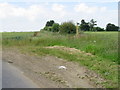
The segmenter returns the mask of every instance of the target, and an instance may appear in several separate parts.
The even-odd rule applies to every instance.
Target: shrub
[[[113,24],[109,23],[106,25],[106,31],[118,31],[119,29],[119,27]]]
[[[46,26],[46,28],[45,26],[43,30],[50,31],[52,31],[52,27],[50,26]]]
[[[76,27],[74,23],[72,22],[65,22],[61,24],[60,27],[60,33],[66,33],[71,34],[76,33]]]
[[[48,27],[47,26],[42,29],[47,31],[48,29]]]
[[[50,25],[48,28],[48,31],[52,31],[52,27]]]
[[[58,23],[54,23],[52,26],[52,31],[54,32],[58,32],[59,30],[59,24]]]
[[[94,27],[94,29],[93,27],[94,31],[105,31],[104,28],[98,27]]]
[[[39,32],[34,32],[33,37],[37,36]]]
[[[85,22],[84,18],[83,20],[82,18],[81,23],[79,27],[81,30],[82,31],[89,31],[90,29],[89,23]]]

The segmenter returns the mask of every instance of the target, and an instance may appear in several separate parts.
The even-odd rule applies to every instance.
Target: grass
[[[2,33],[3,38],[2,43],[3,47],[17,47],[21,49],[22,51],[34,53],[38,55],[52,55],[56,56],[60,58],[63,58],[67,60],[78,62],[78,63],[87,67],[92,70],[93,70],[103,76],[107,81],[107,82],[102,83],[105,87],[114,88],[112,87],[117,87],[118,79],[117,65],[118,59],[118,37],[117,32],[86,32],[79,36],[79,38],[74,37],[74,35],[62,35],[57,33],[47,32],[42,31],[37,37],[31,37],[33,34],[33,32],[24,32],[16,33],[18,32],[10,33]],[[75,48],[85,52],[92,53],[96,57],[86,56],[84,54],[80,54],[76,53],[71,55],[71,54],[65,51],[56,49],[47,49],[42,47],[51,46],[56,46],[54,45],[64,46],[72,48]]]
[[[107,88],[115,88],[117,87],[118,79],[117,64],[113,62],[110,62],[110,61],[103,58],[102,58],[95,56],[96,57],[87,56],[83,54],[75,53],[76,54],[71,54],[65,51],[56,49],[51,49],[43,48],[38,46],[36,47],[26,47],[26,50],[23,51],[31,52],[38,55],[42,56],[44,55],[48,55],[57,56],[59,58],[63,58],[63,59],[75,62],[77,62],[81,65],[85,66],[90,69],[96,72],[102,76],[104,79],[105,77],[106,82],[100,83],[98,84],[101,84]]]
[[[22,33],[17,33],[13,32],[15,33],[3,33],[3,39],[6,39],[3,43],[3,45],[7,45],[9,46],[16,45],[17,46],[22,45],[27,45],[31,46],[29,45],[36,46],[52,46],[57,45],[71,47],[82,50],[83,51],[85,51],[91,53],[100,57],[102,57],[108,59],[112,61],[117,62],[118,54],[118,39],[117,41],[118,37],[117,32],[87,32],[81,36],[82,37],[76,39],[73,35],[62,35],[55,33],[48,32],[44,32],[40,33],[41,34],[37,37],[33,38],[31,42],[30,41],[30,35],[31,37],[33,33],[29,32],[29,33],[20,32]],[[10,39],[7,39],[8,37]]]

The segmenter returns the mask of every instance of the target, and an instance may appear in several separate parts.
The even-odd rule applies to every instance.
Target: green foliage
[[[54,22],[54,20],[50,20],[49,22],[48,20],[43,30],[55,32],[58,32],[59,30],[59,24]]]
[[[108,23],[106,26],[106,31],[118,31],[119,29],[119,27],[114,25],[115,24]]]
[[[74,23],[72,22],[63,22],[60,26],[59,24],[54,22],[54,20],[50,20],[49,22],[48,20],[45,26],[42,30],[50,31],[55,32],[61,31],[59,32],[62,33],[71,34],[76,33],[76,27]],[[82,18],[81,23],[79,27],[79,32],[82,31],[105,31],[104,28],[98,27],[100,26],[94,27],[98,24],[95,24],[98,22],[93,19],[90,20],[90,22],[85,22],[84,18],[83,20]],[[114,25],[115,24],[108,23],[106,26],[106,31],[118,31],[119,29],[119,27]],[[78,22],[77,24],[79,24]]]
[[[48,31],[52,31],[52,26],[49,26],[48,29]]]
[[[52,26],[52,32],[58,32],[59,30],[59,24],[58,23],[54,23]]]
[[[54,20],[49,20],[51,21],[47,21],[46,26],[45,24],[46,27],[51,26],[54,24]]]
[[[104,28],[99,27],[95,27],[94,26],[93,31],[105,31]]]
[[[94,56],[97,52],[95,51],[97,51],[97,47],[94,45],[88,45],[87,47],[86,45],[86,50],[84,51],[92,53]]]
[[[95,23],[98,22],[93,20],[95,19],[91,19],[89,23],[90,29],[90,31],[93,31],[94,26],[98,24]]]
[[[47,31],[48,29],[48,27],[46,26],[42,29]]]
[[[50,22],[48,20],[45,26],[47,26],[45,27],[50,26]]]
[[[14,33],[4,33],[3,32],[2,37],[3,35],[2,40],[3,38],[2,43],[4,47],[4,44],[8,46],[11,45],[9,46],[13,45],[13,46],[25,44],[23,45],[28,45],[32,46],[30,45],[46,46],[50,46],[59,45],[75,48],[85,51],[86,51],[86,48],[88,53],[94,52],[92,51],[93,48],[95,52],[95,56],[96,55],[100,57],[108,59],[108,60],[117,62],[118,53],[117,49],[118,51],[118,40],[117,42],[118,37],[117,32],[86,32],[79,38],[74,38],[74,35],[70,34],[66,35],[62,35],[58,33],[47,32],[45,31],[40,31],[40,33],[36,38],[32,38],[32,40],[30,43],[29,39],[33,36],[33,32],[31,33],[16,33],[18,32]],[[19,36],[22,38],[18,39],[16,39],[12,37],[17,37]],[[91,48],[92,46],[92,49]]]
[[[45,26],[43,30],[48,31],[52,31],[52,26],[46,26],[46,28]]]
[[[60,33],[68,34],[72,34],[76,33],[76,27],[74,23],[70,21],[69,22],[65,22],[60,25]]]
[[[80,29],[83,31],[89,31],[90,29],[89,23],[86,23],[84,19],[81,20]]]

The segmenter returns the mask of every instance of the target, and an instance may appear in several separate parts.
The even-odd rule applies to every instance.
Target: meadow
[[[2,33],[2,47],[5,48],[17,48],[21,50],[21,52],[33,53],[39,55],[39,56],[48,55],[56,56],[63,59],[68,60],[75,62],[78,62],[79,64],[84,66],[94,71],[99,74],[106,79],[106,82],[102,82],[101,84],[108,88],[116,88],[118,85],[118,68],[117,70],[118,64],[118,32],[85,32],[81,34],[77,37],[73,34],[70,35],[66,34],[53,33],[53,32],[40,31],[40,33],[35,37],[33,37],[34,32],[6,32]],[[73,53],[71,54],[67,51],[62,50],[53,48],[52,49],[44,48],[51,46],[64,46],[70,48],[74,48],[84,52],[92,54],[95,57],[83,55],[85,54],[83,53],[81,54],[77,53]]]

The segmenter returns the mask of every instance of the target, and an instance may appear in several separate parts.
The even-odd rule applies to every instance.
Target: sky
[[[47,21],[52,20],[53,20],[57,23],[61,24],[63,22],[68,21],[72,21],[76,24],[78,22],[80,23],[83,18],[86,22],[88,22],[92,19],[96,20],[97,22],[97,26],[99,26],[103,28],[105,28],[108,23],[112,23],[118,26],[118,0],[83,0],[85,1],[81,0],[0,0],[0,32],[15,32],[34,31],[38,31],[44,27]]]

